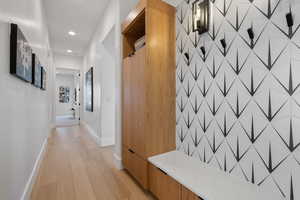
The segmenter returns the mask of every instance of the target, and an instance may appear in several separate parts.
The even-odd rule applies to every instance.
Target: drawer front
[[[154,195],[160,200],[180,200],[181,198],[181,185],[169,176],[162,171],[151,164],[149,164],[149,188],[153,195]]]
[[[182,198],[180,199],[185,200],[202,200],[202,199],[189,190],[183,186],[182,187]]]
[[[148,164],[145,160],[141,158],[133,151],[125,146],[124,145],[122,150],[123,158],[123,164],[125,169],[141,184],[144,189],[146,189],[148,188],[147,169],[147,164]]]

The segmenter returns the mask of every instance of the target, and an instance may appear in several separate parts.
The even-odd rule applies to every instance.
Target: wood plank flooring
[[[78,126],[73,127],[59,128],[54,131],[49,139],[47,150],[31,195],[31,200],[154,200],[152,196],[142,190],[140,186],[123,170],[118,170],[114,167],[113,158],[113,147],[104,148],[100,148],[93,140],[84,128]]]

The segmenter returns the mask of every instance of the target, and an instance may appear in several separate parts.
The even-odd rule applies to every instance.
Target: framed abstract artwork
[[[70,88],[68,87],[60,86],[59,89],[59,102],[62,103],[69,103],[70,101]]]
[[[93,66],[87,73],[86,71],[85,78],[85,107],[86,111],[93,112]]]
[[[42,67],[40,62],[36,54],[32,54],[32,83],[35,87],[40,88],[42,87]]]
[[[32,82],[32,50],[29,44],[21,30],[19,29],[18,25],[14,24],[11,24],[10,46],[10,73],[23,80],[27,82]]]
[[[47,74],[45,68],[46,67],[41,67],[41,88],[42,90],[46,90],[46,87],[47,83],[46,85],[47,81]]]

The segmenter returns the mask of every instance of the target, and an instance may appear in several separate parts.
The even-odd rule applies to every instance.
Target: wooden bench
[[[203,163],[198,159],[190,157],[179,151],[174,151],[148,158],[150,163],[148,168],[149,178],[149,190],[160,200],[200,200],[198,199],[207,200],[270,200],[274,199],[269,191],[264,191],[259,187],[232,175]]]

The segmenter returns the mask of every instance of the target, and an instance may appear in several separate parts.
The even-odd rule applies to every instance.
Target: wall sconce
[[[193,27],[193,32],[198,32],[198,34],[201,34],[207,32],[209,28],[209,18],[210,14],[209,5],[209,0],[203,0],[201,3],[200,0],[196,0],[192,5],[192,9],[193,15],[192,13]]]

